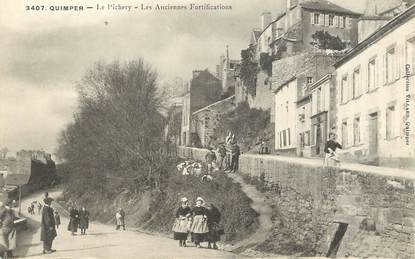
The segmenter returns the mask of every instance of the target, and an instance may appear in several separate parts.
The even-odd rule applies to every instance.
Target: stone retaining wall
[[[367,168],[361,171],[357,170],[334,168],[323,168],[314,161],[287,159],[283,157],[254,155],[247,154],[240,157],[240,173],[259,179],[264,179],[264,184],[274,206],[274,221],[275,231],[269,238],[269,244],[262,244],[262,249],[277,253],[281,247],[274,249],[277,243],[288,242],[297,245],[299,249],[315,255],[326,256],[330,253],[340,257],[350,256],[363,257],[415,258],[414,245],[415,230],[414,225],[415,211],[413,175],[391,175],[368,172]],[[179,148],[179,156],[200,160],[204,160],[205,150],[190,148]],[[340,233],[346,229],[344,236]]]

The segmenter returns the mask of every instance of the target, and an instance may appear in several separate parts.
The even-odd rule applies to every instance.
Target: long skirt
[[[206,240],[206,236],[209,231],[206,219],[202,216],[204,215],[196,215],[193,220],[193,221],[190,232],[191,231],[192,233],[193,241],[197,244],[201,242],[207,241]]]
[[[16,229],[12,229],[8,234],[2,233],[0,233],[0,253],[6,252],[7,251],[11,251],[15,249],[16,247]],[[0,229],[0,232],[2,232],[2,229]]]
[[[220,236],[218,232],[219,227],[217,223],[211,223],[213,224],[208,224],[209,232],[207,234],[207,241],[210,242],[215,242],[220,241]]]
[[[68,231],[75,232],[77,232],[78,226],[78,220],[75,218],[70,218],[70,220],[68,226]]]
[[[176,219],[172,229],[174,234],[174,240],[186,240],[190,229],[190,223],[191,223],[187,218],[185,219]]]

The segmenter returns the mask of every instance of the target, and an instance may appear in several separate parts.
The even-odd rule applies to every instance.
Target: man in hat
[[[52,243],[57,234],[55,227],[54,211],[50,206],[53,200],[52,198],[48,197],[47,196],[44,200],[45,205],[44,206],[42,213],[41,226],[41,241],[43,241],[43,252],[44,254],[48,254],[57,251],[52,249]]]

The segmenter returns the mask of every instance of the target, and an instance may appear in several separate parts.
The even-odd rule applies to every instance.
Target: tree
[[[71,174],[70,187],[75,191],[85,190],[86,187],[109,194],[120,188],[124,188],[126,184],[131,188],[150,187],[159,188],[161,180],[167,160],[163,151],[163,131],[165,120],[159,111],[161,107],[161,101],[157,94],[157,73],[141,60],[123,63],[115,62],[110,64],[98,63],[88,70],[77,86],[79,97],[79,107],[74,116],[74,120],[61,134],[59,141],[60,145],[57,153],[61,159],[67,163]],[[111,179],[125,179],[123,186],[115,184]]]
[[[246,49],[241,51],[241,66],[240,77],[245,87],[247,87],[248,93],[254,96],[256,93],[256,84],[258,69],[258,65],[256,61],[255,63],[255,50],[253,45],[251,45]]]
[[[313,42],[310,43],[320,49],[338,50],[338,51],[342,50],[346,47],[346,43],[343,42],[339,37],[340,36],[332,36],[329,32],[323,30],[319,31],[316,31],[312,36]]]

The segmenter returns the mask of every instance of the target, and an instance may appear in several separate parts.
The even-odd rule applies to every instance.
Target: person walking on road
[[[85,235],[86,233],[86,229],[88,229],[89,225],[89,212],[84,208],[86,207],[82,207],[82,208],[79,212],[79,226],[81,230],[81,235]]]
[[[56,251],[57,250],[52,249],[52,245],[53,241],[57,235],[56,229],[55,228],[55,224],[54,211],[50,206],[53,200],[52,198],[48,197],[44,199],[44,204],[45,202],[44,208],[42,212],[41,227],[41,236],[40,240],[43,241],[43,253],[45,254],[49,254]]]
[[[12,209],[0,202],[0,216],[1,232],[0,238],[1,238],[0,242],[1,250],[0,250],[2,254],[2,258],[9,258],[13,256],[12,250],[13,251],[16,247],[16,229],[14,223],[15,217],[14,212]]]
[[[59,229],[60,223],[61,225],[60,215],[58,211],[55,211],[54,214],[55,223],[56,229]]]
[[[75,235],[76,231],[77,233],[78,225],[79,215],[77,209],[73,207],[72,206],[69,210],[69,214],[70,220],[68,226],[68,231],[70,231],[72,235]]]
[[[125,229],[125,213],[123,209],[121,208],[119,208],[116,214],[116,230],[120,230],[121,228],[122,226],[124,231]]]
[[[179,246],[182,247],[186,247],[186,242],[189,230],[189,224],[191,223],[190,218],[192,212],[187,198],[183,197],[181,200],[181,206],[177,209],[176,214],[176,219],[172,229],[174,234],[174,240],[179,240]]]
[[[207,210],[204,206],[203,208],[204,202],[204,200],[200,197],[199,196],[196,200],[196,205],[193,209],[193,222],[190,230],[193,236],[193,239],[196,245],[196,247],[201,248],[200,243],[206,241],[206,234],[208,233],[207,218]]]
[[[38,215],[41,215],[42,209],[42,205],[39,201],[37,207],[38,211]]]
[[[226,148],[224,144],[222,143],[221,142],[217,148],[218,157],[218,161],[217,162],[220,170],[224,169],[223,168],[223,165],[224,161],[226,158]]]
[[[208,248],[212,248],[211,244],[213,244],[213,249],[218,249],[216,242],[221,240],[220,239],[221,231],[222,231],[219,226],[220,218],[221,220],[221,215],[218,209],[211,203],[209,203],[207,207],[207,224],[209,231],[207,235],[208,244]]]

